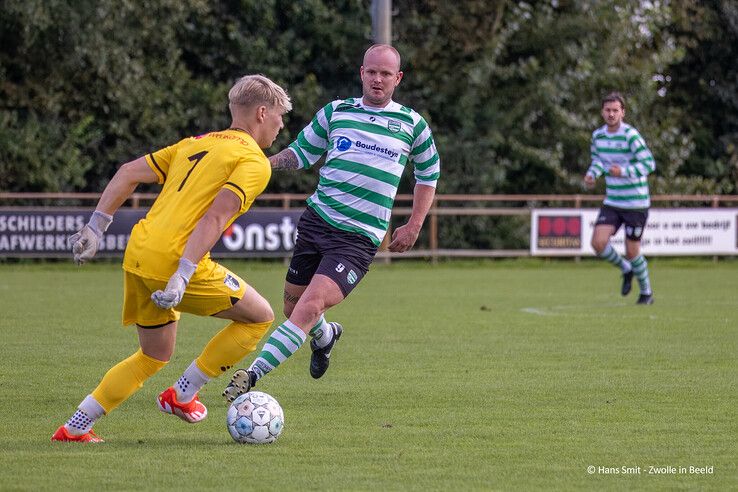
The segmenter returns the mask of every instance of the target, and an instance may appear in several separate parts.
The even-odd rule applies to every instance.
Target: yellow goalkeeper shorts
[[[247,285],[245,281],[224,267],[208,259],[209,267],[198,271],[191,279],[186,289],[181,303],[174,308],[162,309],[155,305],[151,299],[151,294],[157,290],[164,290],[167,282],[143,277],[124,270],[124,294],[122,318],[123,325],[135,324],[145,328],[156,328],[178,320],[181,312],[204,316],[210,316],[230,308],[243,297]]]

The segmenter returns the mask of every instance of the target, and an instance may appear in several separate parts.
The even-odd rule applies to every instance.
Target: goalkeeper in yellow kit
[[[262,149],[271,146],[283,124],[282,115],[291,109],[290,99],[284,90],[266,77],[251,74],[238,80],[228,93],[232,122],[230,128],[189,138],[125,164],[120,168],[105,189],[88,224],[70,239],[75,261],[80,265],[95,256],[100,238],[113,219],[113,215],[140,183],[161,183],[163,188],[149,212],[133,229],[123,260],[124,280],[123,325],[137,324],[140,349],[108,371],[94,390],[81,403],[71,418],[54,433],[52,441],[102,442],[92,430],[95,421],[113,410],[134,393],[169,361],[174,349],[180,312],[228,319],[232,322],[214,336],[176,382],[159,395],[157,403],[161,411],[175,415],[192,424],[207,417],[207,408],[199,401],[197,391],[212,378],[219,376],[255,349],[257,343],[273,322],[274,314],[268,302],[242,279],[210,259],[209,251],[234,219],[248,210],[254,200],[265,188],[271,175],[271,167]]]

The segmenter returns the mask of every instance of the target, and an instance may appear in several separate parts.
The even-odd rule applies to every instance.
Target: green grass
[[[286,412],[285,432],[275,444],[262,446],[235,445],[225,429],[225,406],[219,397],[224,381],[216,380],[200,393],[210,412],[209,419],[193,427],[156,410],[156,394],[173,382],[224,322],[183,315],[174,359],[140,391],[95,427],[108,442],[94,446],[48,442],[50,437],[110,366],[136,350],[135,330],[119,326],[123,277],[117,264],[95,264],[80,269],[66,264],[0,265],[1,388],[0,490],[250,490],[464,490],[737,489],[738,263],[658,260],[650,262],[657,304],[635,307],[635,296],[620,298],[618,272],[602,262],[520,261],[377,265],[347,301],[329,313],[346,328],[327,375],[318,382],[308,376],[309,351],[305,348],[258,385],[277,398]],[[227,264],[264,294],[279,312],[285,267],[281,264],[232,262]],[[712,475],[647,475],[650,466],[714,466]],[[622,475],[587,474],[587,466],[641,467],[641,474]]]

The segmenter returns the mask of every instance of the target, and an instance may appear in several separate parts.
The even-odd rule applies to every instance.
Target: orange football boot
[[[70,442],[79,442],[100,443],[105,441],[96,435],[92,430],[82,435],[74,435],[68,432],[68,431],[64,425],[61,425],[56,431],[51,438],[51,441]]]
[[[175,415],[189,423],[196,423],[202,421],[207,417],[207,408],[200,401],[196,393],[193,400],[187,403],[181,403],[177,401],[175,389],[173,387],[169,387],[157,397],[157,401],[158,407],[162,412]]]

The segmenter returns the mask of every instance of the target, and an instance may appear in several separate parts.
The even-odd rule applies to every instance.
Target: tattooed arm
[[[272,169],[279,170],[293,170],[301,168],[297,158],[297,156],[292,151],[287,148],[269,158]]]

